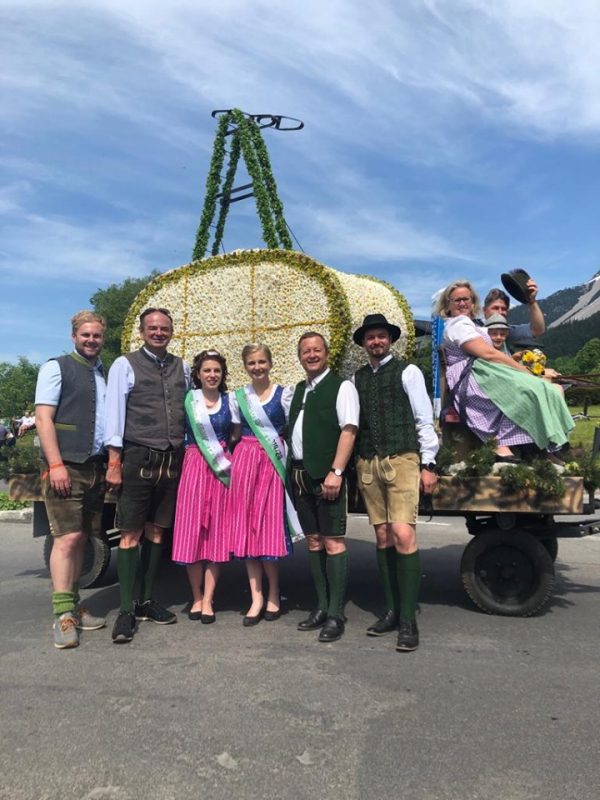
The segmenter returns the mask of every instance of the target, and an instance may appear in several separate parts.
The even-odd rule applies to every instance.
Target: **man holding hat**
[[[507,273],[503,273],[501,277],[504,286],[511,295],[520,302],[528,306],[529,322],[520,324],[509,324],[507,338],[511,342],[533,346],[532,339],[541,336],[545,333],[546,328],[544,315],[537,301],[538,287],[537,283],[523,269],[517,269]],[[484,322],[493,314],[499,314],[507,318],[510,305],[510,295],[498,287],[489,291],[484,300],[483,306]]]
[[[419,636],[415,616],[421,577],[421,567],[416,538],[416,525],[419,501],[419,489],[428,494],[432,493],[437,483],[435,459],[440,445],[433,424],[433,412],[422,372],[417,366],[405,363],[391,354],[391,344],[400,338],[400,328],[388,322],[383,314],[372,314],[365,317],[363,325],[353,333],[353,341],[366,350],[370,362],[356,372],[354,378],[360,401],[360,417],[356,448],[358,483],[371,523],[375,528],[377,560],[387,607],[385,614],[366,631],[369,636],[381,636],[399,629],[396,650],[410,651],[418,648]]]

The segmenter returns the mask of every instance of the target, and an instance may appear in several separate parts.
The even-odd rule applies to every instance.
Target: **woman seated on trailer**
[[[476,325],[474,319],[480,310],[479,299],[470,282],[462,279],[452,283],[444,289],[437,302],[436,313],[446,319],[443,345],[447,361],[446,380],[454,405],[462,420],[481,441],[496,438],[496,461],[513,462],[517,461],[513,447],[534,443],[542,450],[556,451],[568,442],[568,433],[575,426],[560,391],[546,381],[540,380],[502,351],[495,349],[485,328]]]

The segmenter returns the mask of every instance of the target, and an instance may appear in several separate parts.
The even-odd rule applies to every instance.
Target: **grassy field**
[[[600,427],[600,405],[588,406],[588,418],[583,420],[576,420],[576,426],[570,435],[570,442],[572,446],[582,446],[587,449],[591,449],[595,428]],[[582,412],[582,406],[570,406],[569,409],[573,415],[575,415]]]

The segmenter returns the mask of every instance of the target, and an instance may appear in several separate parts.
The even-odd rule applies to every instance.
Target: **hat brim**
[[[502,283],[505,289],[514,299],[523,304],[528,304],[530,300],[530,294],[527,288],[527,283],[530,277],[524,270],[520,270],[507,273],[503,273],[501,276]]]
[[[360,346],[363,346],[363,340],[365,333],[369,330],[376,328],[384,328],[389,332],[392,344],[400,338],[401,330],[399,327],[389,323],[386,324],[382,323],[377,323],[372,325],[362,326],[355,331],[353,335],[353,339],[354,343]]]

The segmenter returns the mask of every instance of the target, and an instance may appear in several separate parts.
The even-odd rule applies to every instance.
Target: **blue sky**
[[[62,351],[70,344],[68,320],[98,288],[158,269],[162,271],[189,262],[201,206],[215,127],[210,110],[237,106],[252,113],[279,113],[303,119],[306,128],[298,133],[264,132],[288,221],[308,255],[338,269],[385,277],[403,292],[417,315],[428,314],[430,294],[455,277],[468,276],[484,293],[505,269],[522,266],[538,279],[542,296],[589,279],[600,267],[600,6],[596,0],[370,0],[278,0],[170,0],[2,1],[0,8],[0,332],[0,362],[25,355],[37,362]],[[252,200],[232,206],[224,242],[227,249],[262,246]]]

